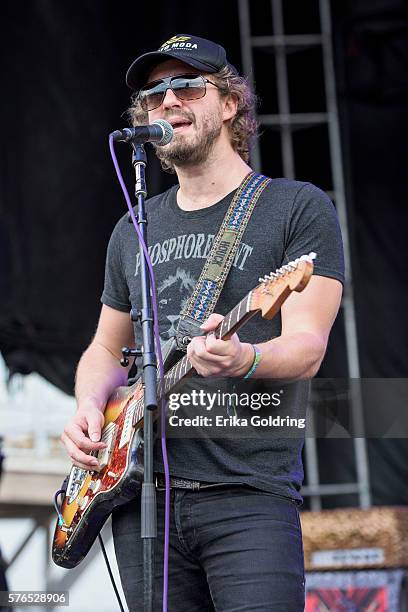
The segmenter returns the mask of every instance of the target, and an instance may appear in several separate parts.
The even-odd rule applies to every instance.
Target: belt
[[[179,489],[198,490],[210,488],[220,487],[227,486],[231,486],[231,483],[213,483],[181,478],[170,476],[170,488]],[[155,482],[156,490],[165,490],[165,478],[164,474],[160,473],[155,473]]]

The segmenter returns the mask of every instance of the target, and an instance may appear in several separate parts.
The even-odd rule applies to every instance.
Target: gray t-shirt
[[[311,184],[283,179],[274,179],[261,194],[245,232],[215,311],[226,315],[258,282],[258,278],[311,251],[317,252],[313,274],[335,278],[344,283],[344,268],[341,236],[334,207],[326,194]],[[191,295],[234,192],[208,208],[192,211],[180,210],[176,200],[178,185],[146,202],[149,249],[154,269],[158,298],[159,326],[162,340],[166,340],[174,335],[181,311]],[[216,438],[206,437],[168,438],[169,472],[175,476],[214,482],[242,483],[298,500],[303,474],[301,455],[303,443],[302,435],[288,438],[262,436],[252,439]],[[101,300],[104,304],[124,312],[141,308],[139,243],[134,229],[126,214],[117,223],[108,246],[104,291]],[[281,322],[279,314],[270,322],[256,315],[238,332],[242,342],[261,343],[281,334]],[[308,385],[303,382],[290,384],[290,396],[294,412],[306,405]],[[160,443],[156,443],[155,470],[162,471]],[[135,332],[139,345],[141,337],[136,325]]]

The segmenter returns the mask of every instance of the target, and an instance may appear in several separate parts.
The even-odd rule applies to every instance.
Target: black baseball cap
[[[228,65],[237,74],[237,70],[227,61],[225,49],[220,45],[209,40],[195,36],[184,34],[177,34],[162,44],[157,51],[149,52],[142,55],[135,60],[127,71],[126,78],[127,85],[132,89],[137,90],[141,88],[145,83],[149,73],[152,68],[163,61],[167,58],[175,58],[193,67],[208,73],[213,73]]]

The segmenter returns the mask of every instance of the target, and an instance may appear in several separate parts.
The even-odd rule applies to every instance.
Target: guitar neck
[[[251,292],[249,292],[224,318],[214,332],[217,338],[225,340],[229,339],[247,320],[256,314],[257,310],[250,310]],[[162,394],[162,384],[159,385],[159,396],[166,395],[183,379],[191,375],[194,369],[186,355],[181,359],[165,374],[164,383],[164,391]]]

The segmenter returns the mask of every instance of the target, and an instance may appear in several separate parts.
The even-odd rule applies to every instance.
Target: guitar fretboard
[[[256,310],[250,311],[251,296],[252,290],[225,316],[223,320],[214,332],[217,338],[224,339],[229,337],[251,317],[256,313]],[[165,374],[164,381],[164,392],[162,383],[159,384],[158,391],[159,398],[166,395],[184,378],[192,374],[194,369],[186,355],[181,359]]]

